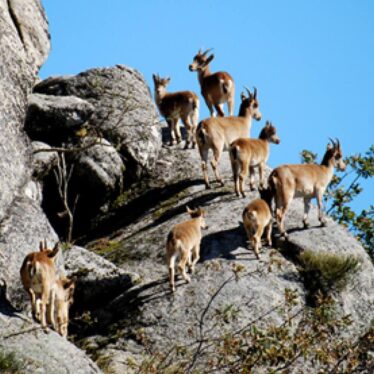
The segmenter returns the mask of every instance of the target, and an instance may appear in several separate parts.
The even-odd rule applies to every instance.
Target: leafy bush
[[[24,366],[15,356],[15,352],[7,352],[1,349],[0,347],[0,372],[6,374],[17,374],[21,373]]]
[[[255,373],[259,372],[276,373],[302,372],[303,365],[306,365],[306,372],[311,372],[311,365],[316,373],[333,373],[350,374],[354,372],[372,372],[366,370],[374,364],[370,354],[374,342],[373,328],[358,339],[347,339],[344,334],[350,326],[352,322],[349,315],[340,317],[336,310],[336,304],[331,296],[323,296],[320,292],[316,296],[316,306],[313,308],[300,306],[296,290],[285,289],[284,303],[279,304],[273,311],[277,310],[284,322],[276,324],[266,320],[267,312],[241,328],[223,331],[220,323],[212,335],[213,330],[209,329],[209,334],[205,336],[196,336],[196,341],[184,346],[175,346],[166,352],[154,351],[138,366],[138,373],[143,374],[161,373],[166,374],[199,373]]]
[[[352,274],[354,274],[359,268],[361,262],[359,258],[352,255],[345,255],[323,251],[315,252],[310,250],[306,250],[301,253],[299,257],[302,267],[301,272],[305,279],[309,289],[314,295],[317,291],[321,291],[326,294],[333,290],[342,290],[347,284]]]

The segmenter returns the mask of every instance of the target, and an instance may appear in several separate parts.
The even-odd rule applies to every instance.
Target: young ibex
[[[73,302],[73,297],[75,286],[75,279],[69,279],[64,277],[60,277],[55,281],[51,291],[50,304],[50,312],[51,322],[55,330],[63,337],[67,337],[69,318],[69,308]]]
[[[160,78],[159,75],[153,75],[156,103],[162,116],[164,116],[169,127],[171,136],[170,145],[181,142],[181,135],[178,122],[180,118],[187,130],[187,138],[185,146],[186,150],[191,144],[194,149],[196,143],[195,138],[195,134],[199,113],[199,100],[197,95],[191,91],[183,91],[171,93],[166,93],[166,88],[170,81],[170,78]]]
[[[269,143],[279,144],[280,140],[276,133],[276,129],[268,120],[265,126],[260,133],[259,139],[240,138],[231,143],[229,150],[235,185],[235,193],[240,197],[239,190],[243,197],[245,197],[243,186],[244,181],[249,171],[250,175],[250,189],[254,191],[254,168],[259,167],[259,188],[264,189],[264,173],[270,150]]]
[[[223,107],[223,103],[227,102],[229,115],[233,115],[234,107],[235,86],[233,78],[226,72],[221,72],[211,73],[209,67],[210,62],[213,60],[214,56],[213,54],[208,57],[207,56],[211,49],[209,49],[203,53],[200,49],[194,58],[192,64],[189,65],[189,71],[198,71],[198,77],[201,89],[201,93],[209,109],[211,116],[215,115],[213,107],[215,108],[219,116],[224,116]]]
[[[47,329],[47,323],[46,319],[47,309],[50,303],[50,299],[51,291],[56,280],[55,258],[59,250],[58,242],[52,250],[47,248],[47,244],[45,239],[44,243],[40,241],[40,251],[31,253],[26,256],[20,270],[21,280],[25,290],[29,294],[31,301],[33,317],[38,321],[40,321],[43,329]],[[49,322],[53,321],[53,317],[49,312],[48,315]]]
[[[167,264],[169,271],[169,280],[173,293],[175,290],[174,273],[174,269],[176,258],[180,257],[178,265],[178,269],[182,274],[184,280],[188,283],[190,282],[190,278],[186,273],[186,264],[189,268],[191,273],[194,273],[194,268],[200,257],[201,229],[206,229],[207,227],[205,223],[205,211],[201,208],[199,208],[192,210],[187,207],[187,211],[190,215],[192,219],[181,223],[174,226],[168,235],[166,247],[166,254]]]
[[[261,239],[265,229],[266,229],[266,237],[268,245],[272,245],[271,235],[272,231],[272,216],[271,212],[272,192],[269,188],[259,190],[261,198],[254,200],[246,206],[242,214],[243,223],[249,242],[253,247],[257,259],[259,259],[259,249],[261,249]]]
[[[202,170],[206,188],[210,188],[207,169],[208,158],[209,150],[212,149],[213,153],[213,158],[211,162],[217,181],[223,185],[223,181],[219,173],[218,165],[222,152],[224,148],[228,149],[230,145],[235,139],[249,137],[250,133],[252,117],[258,121],[261,120],[261,113],[259,109],[259,104],[257,98],[257,91],[255,87],[253,95],[246,87],[248,94],[247,98],[243,92],[241,98],[241,103],[238,116],[208,118],[200,122],[197,128],[196,135],[199,150],[202,161]]]
[[[326,223],[322,210],[323,206],[322,199],[325,191],[333,175],[335,167],[344,172],[346,166],[343,159],[342,151],[339,140],[334,141],[330,139],[332,141],[327,146],[327,150],[320,165],[312,164],[283,165],[274,169],[270,175],[268,182],[273,191],[276,202],[276,217],[281,235],[285,237],[284,221],[285,215],[294,197],[303,197],[304,201],[304,212],[303,223],[305,228],[308,227],[308,215],[310,208],[310,203],[312,198],[317,198],[318,208],[318,215],[321,225],[325,225]]]

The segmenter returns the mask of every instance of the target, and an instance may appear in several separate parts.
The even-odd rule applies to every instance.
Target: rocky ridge
[[[76,76],[54,77],[38,83],[31,94],[37,72],[49,51],[49,38],[45,14],[38,0],[9,0],[0,5],[1,64],[0,101],[1,125],[4,130],[0,145],[0,351],[14,352],[22,360],[25,372],[46,373],[100,373],[101,369],[115,373],[132,372],[144,361],[175,346],[186,347],[219,336],[226,331],[240,329],[264,315],[263,323],[283,324],[284,316],[276,311],[276,306],[283,303],[286,290],[291,289],[297,295],[300,307],[306,307],[308,290],[296,259],[301,251],[327,251],[360,257],[361,267],[344,290],[334,295],[341,315],[350,314],[353,322],[346,334],[350,337],[358,337],[368,329],[373,318],[373,266],[366,252],[348,232],[330,219],[326,228],[318,227],[315,209],[311,213],[311,229],[300,230],[302,210],[300,202],[294,201],[287,218],[288,241],[276,240],[273,248],[264,247],[259,262],[247,247],[240,215],[245,204],[259,195],[252,191],[245,200],[234,197],[227,154],[223,155],[221,167],[227,186],[206,191],[202,182],[199,157],[196,150],[161,147],[161,134],[165,135],[165,128],[160,128],[157,112],[145,80],[136,70],[123,66],[91,69]],[[80,240],[88,249],[77,246],[62,249],[58,261],[58,272],[77,277],[77,287],[71,321],[69,342],[52,331],[46,335],[29,317],[29,303],[20,283],[19,268],[25,255],[38,247],[39,240],[45,238],[51,245],[57,241],[56,209],[48,212],[46,206],[54,202],[46,187],[52,180],[58,157],[56,152],[32,153],[43,148],[66,146],[80,147],[91,140],[93,135],[101,140],[98,144],[67,157],[69,163],[74,164],[75,192],[79,191],[83,208],[95,204],[91,217],[103,212],[92,231],[89,225]],[[175,296],[170,292],[164,256],[166,235],[173,225],[187,218],[186,205],[206,207],[209,229],[204,232],[200,261],[189,285],[178,280]],[[289,370],[296,374],[311,364],[300,359]],[[196,356],[195,367],[204,371],[204,355]]]

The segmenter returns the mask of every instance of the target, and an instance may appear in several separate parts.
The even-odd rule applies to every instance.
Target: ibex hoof
[[[324,221],[320,221],[321,228],[322,227],[326,227],[327,225],[327,221],[323,220]]]
[[[245,198],[246,196],[246,194],[244,193],[242,193],[242,198]]]
[[[205,185],[206,189],[211,189],[211,186],[208,184]]]
[[[310,224],[308,222],[304,221],[303,224],[304,229],[308,229],[310,226]]]

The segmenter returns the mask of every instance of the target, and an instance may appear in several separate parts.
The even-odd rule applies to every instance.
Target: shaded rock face
[[[91,228],[92,221],[97,214],[108,210],[109,205],[122,191],[124,187],[124,172],[125,168],[122,159],[117,151],[108,141],[103,138],[99,139],[88,136],[81,140],[79,147],[83,147],[81,151],[66,154],[67,174],[71,173],[71,178],[68,185],[69,203],[71,208],[76,207],[74,215],[75,222],[74,229],[74,236]],[[46,175],[43,180],[43,208],[53,226],[60,236],[65,237],[67,224],[64,218],[59,213],[65,210],[59,195],[55,172]]]
[[[99,130],[103,135],[122,155],[127,172],[127,177],[133,179],[150,172],[155,164],[161,144],[160,134],[157,128],[158,118],[155,105],[150,95],[149,88],[140,73],[133,69],[121,65],[111,68],[95,68],[74,76],[54,77],[46,79],[35,86],[34,92],[50,95],[64,96],[72,95],[88,101],[94,106],[95,112],[89,121],[89,125]]]
[[[49,95],[33,94],[28,97],[28,107],[25,125],[25,129],[27,133],[32,139],[46,142],[49,144],[54,144],[59,145],[63,142],[68,140],[69,136],[73,136],[76,131],[87,121],[94,111],[94,107],[88,102],[73,96],[60,97]]]
[[[53,152],[47,151],[49,152],[39,152],[33,154],[33,177],[37,179],[37,180],[41,180],[49,174],[53,168],[57,165],[58,161],[58,157],[57,152]],[[31,146],[32,152],[43,150],[51,150],[51,147],[47,144],[42,142],[36,141],[32,141]]]
[[[74,246],[64,251],[64,262],[67,276],[77,278],[77,283],[74,296],[75,300],[74,309],[87,310],[90,308],[100,307],[108,300],[115,298],[132,285],[134,279],[136,279],[136,274],[132,276],[110,262],[90,251],[78,246]]]
[[[125,167],[120,156],[114,147],[106,139],[100,139],[99,143],[80,152],[72,155],[72,162],[74,165],[74,175],[79,181],[82,191],[88,191],[87,196],[90,201],[86,203],[91,205],[93,199],[96,205],[101,206],[119,194],[123,188],[123,175]],[[86,137],[82,143],[83,148],[87,144],[94,143],[95,139]],[[90,189],[94,194],[89,193]]]

